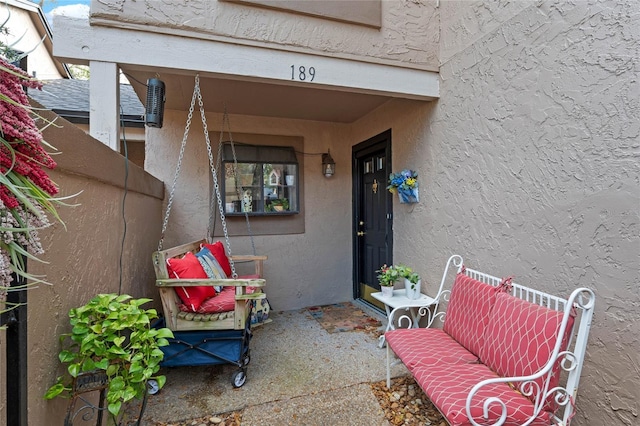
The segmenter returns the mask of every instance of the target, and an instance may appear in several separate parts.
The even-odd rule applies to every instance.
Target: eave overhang
[[[272,116],[325,121],[353,122],[392,98],[429,101],[439,98],[439,77],[437,72],[393,65],[319,55],[216,40],[132,29],[91,25],[85,20],[56,17],[55,24],[57,31],[54,53],[60,60],[71,63],[88,64],[93,61],[116,63],[129,79],[144,104],[145,100],[144,84],[147,78],[158,77],[167,83],[167,109],[188,110],[195,74],[200,74],[208,111],[222,111],[225,107],[237,114]]]

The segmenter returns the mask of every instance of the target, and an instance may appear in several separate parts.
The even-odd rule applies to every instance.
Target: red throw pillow
[[[172,258],[167,260],[167,269],[169,277],[173,279],[207,279],[208,277],[202,266],[196,256],[192,253],[188,252],[183,258]],[[184,304],[191,310],[195,312],[199,309],[203,301],[208,298],[215,296],[216,292],[213,286],[197,286],[193,287],[175,287],[175,291]]]
[[[222,242],[218,241],[213,244],[204,244],[204,248],[205,247],[210,250],[220,265],[223,269],[227,277],[232,278],[232,273],[231,266],[227,256]]]

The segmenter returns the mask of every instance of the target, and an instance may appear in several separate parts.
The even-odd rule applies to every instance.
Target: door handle
[[[365,232],[363,231],[358,231],[357,234],[357,236],[364,236],[365,234]]]

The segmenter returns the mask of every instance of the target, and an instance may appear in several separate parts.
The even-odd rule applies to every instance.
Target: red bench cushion
[[[171,258],[167,260],[167,270],[169,278],[174,279],[206,279],[208,277],[197,257],[192,252],[188,252],[181,258]],[[204,300],[210,297],[215,296],[216,292],[213,286],[194,286],[192,287],[175,287],[176,293],[184,304],[194,313],[198,310]]]
[[[466,403],[467,395],[474,385],[483,380],[499,377],[483,364],[440,364],[433,366],[417,366],[412,372],[417,382],[429,398],[445,417],[451,426],[467,426],[472,425],[466,414]],[[497,403],[489,406],[489,420],[483,420],[483,404],[485,399],[491,397],[499,397],[507,408],[507,416],[504,426],[519,426],[525,423],[534,413],[534,406],[530,400],[514,390],[506,383],[496,383],[484,387],[476,394],[471,403],[471,414],[476,422],[483,425],[494,425],[500,417],[501,408]],[[536,425],[550,425],[550,413],[542,411],[531,424]]]
[[[495,301],[496,294],[500,289],[471,278],[463,273],[458,273],[451,291],[450,301],[447,308],[443,330],[476,356],[479,352],[485,328],[489,320],[489,314]]]
[[[424,366],[433,365],[441,363],[453,364],[462,363],[475,363],[479,362],[477,357],[459,344],[441,329],[426,328],[414,328],[410,329],[401,329],[391,330],[385,333],[385,339],[388,345],[403,363],[410,371],[417,366]]]
[[[518,298],[505,293],[497,295],[490,321],[485,330],[483,342],[479,354],[481,362],[502,376],[525,376],[535,373],[548,362],[556,344],[563,316],[563,312],[556,311]],[[558,385],[560,377],[560,366],[558,362],[553,369],[548,390]],[[568,337],[573,327],[573,317],[570,317],[560,350],[564,350],[567,345]],[[536,380],[539,386],[543,387],[545,376]],[[548,400],[547,410],[552,408],[552,401]],[[530,397],[535,398],[535,394]]]

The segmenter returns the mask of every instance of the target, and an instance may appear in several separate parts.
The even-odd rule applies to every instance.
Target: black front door
[[[384,264],[390,265],[392,261],[392,200],[391,195],[386,189],[387,181],[391,165],[391,131],[389,130],[353,147],[353,186],[354,202],[353,214],[354,276],[354,292],[356,297],[383,308],[383,306],[369,295],[380,290],[376,272]]]

